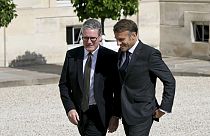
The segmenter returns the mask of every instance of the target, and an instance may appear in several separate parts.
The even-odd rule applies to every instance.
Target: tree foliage
[[[71,0],[71,3],[73,3],[73,7],[75,7],[75,10],[74,10],[77,14],[78,17],[80,21],[83,21],[85,19],[92,18],[101,19],[102,27],[104,28],[104,22],[106,18],[111,18],[109,19],[115,20],[120,19],[120,18],[122,14],[125,16],[132,15],[138,12],[138,0]],[[103,29],[103,34],[104,32],[104,30]]]
[[[16,6],[13,2],[13,0],[0,0],[0,27],[7,27],[8,25],[12,20],[14,18],[17,16],[16,11]]]

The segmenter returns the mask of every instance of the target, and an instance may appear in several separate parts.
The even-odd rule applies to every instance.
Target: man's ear
[[[102,42],[103,38],[102,40],[102,35],[98,37],[100,42]]]
[[[137,35],[135,32],[132,32],[131,35],[132,40],[136,39]]]

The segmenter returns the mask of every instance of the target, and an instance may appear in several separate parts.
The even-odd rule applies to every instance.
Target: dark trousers
[[[101,120],[98,109],[96,105],[92,106],[89,106],[89,109],[85,112],[83,112],[80,118],[80,121],[78,125],[79,132],[81,136],[105,136],[106,134],[106,130],[101,121]]]
[[[126,136],[149,136],[149,134],[153,121],[152,116],[150,119],[150,117],[148,118],[136,125],[128,125],[125,121],[123,118],[123,124]]]

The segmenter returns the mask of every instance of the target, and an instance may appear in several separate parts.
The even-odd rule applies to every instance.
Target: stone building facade
[[[66,50],[79,46],[79,35],[82,22],[79,21],[69,0],[14,0],[14,3],[17,4],[17,11],[18,17],[13,20],[12,21],[7,28],[0,28],[0,67],[7,66],[20,55],[24,55],[27,51],[43,55],[48,63],[63,63]],[[174,0],[176,1],[168,0],[140,0],[139,13],[129,18],[137,22],[139,29],[139,36],[142,41],[160,50],[164,56],[198,57],[196,58],[209,59],[210,57],[209,27],[210,17],[210,0]],[[106,39],[110,40],[114,40],[114,36],[112,30],[112,28],[116,21],[106,19],[105,24],[105,29]]]
[[[172,56],[189,57],[193,57],[203,59],[210,59],[210,50],[209,33],[210,27],[209,29],[210,19],[210,0],[193,0],[195,1],[189,0],[141,0],[140,9],[139,23],[140,27],[140,37],[145,41],[151,45],[155,47],[159,48],[164,56]]]
[[[79,45],[79,35],[82,22],[79,22],[78,18],[75,13],[70,0],[14,0],[14,2],[17,6],[17,18],[13,19],[7,28],[0,28],[0,67],[9,66],[12,61],[21,57],[22,56],[28,56],[24,53],[32,53],[37,55],[41,55],[46,58],[47,63],[63,63],[66,51]],[[114,39],[112,28],[115,21],[109,20],[107,18],[105,26],[105,33],[107,33],[106,38],[110,39]],[[29,55],[29,60],[31,57]]]

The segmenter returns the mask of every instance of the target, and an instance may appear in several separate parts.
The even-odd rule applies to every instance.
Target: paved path
[[[58,83],[59,80],[62,67],[62,65],[51,64],[47,64],[45,65],[40,65],[23,67],[15,68],[4,68],[0,67],[0,88],[3,87],[21,86],[32,85],[38,85],[45,84]]]
[[[45,84],[54,83],[58,83],[62,67],[62,65],[60,64],[48,64],[44,65],[40,65],[23,67],[15,68],[4,68],[0,67],[0,88],[3,87],[21,86],[30,85]],[[164,60],[173,73],[174,75],[187,76],[210,76],[210,61],[206,61],[202,60],[189,58],[171,57],[165,57]]]
[[[18,136],[78,136],[78,132],[76,127],[69,123],[59,97],[59,93],[57,84],[60,76],[62,65],[48,64],[46,65],[41,65],[18,68],[0,68],[0,136],[9,136],[13,135]],[[172,57],[168,57],[163,59],[174,74],[177,81],[177,87],[173,113],[168,115],[161,119],[161,122],[157,123],[155,122],[151,131],[151,136],[205,136],[210,135],[210,83],[210,61],[206,61],[195,59]],[[120,125],[118,131],[112,134],[108,134],[107,136],[124,136],[122,125]],[[160,98],[162,87],[160,83],[157,84],[157,96]]]
[[[59,93],[57,84],[50,84],[46,85],[40,85],[24,86],[14,87],[0,88],[0,136],[79,136],[78,133],[77,128],[69,122],[67,118],[59,96]],[[175,76],[177,82],[177,86],[175,99],[172,113],[167,115],[163,116],[159,123],[154,122],[151,132],[150,136],[210,136],[210,89],[210,77],[201,77],[179,76]],[[118,129],[114,134],[109,134],[106,136],[124,136],[124,132],[121,124]],[[159,101],[162,88],[161,83],[158,80],[157,89],[157,97]]]

